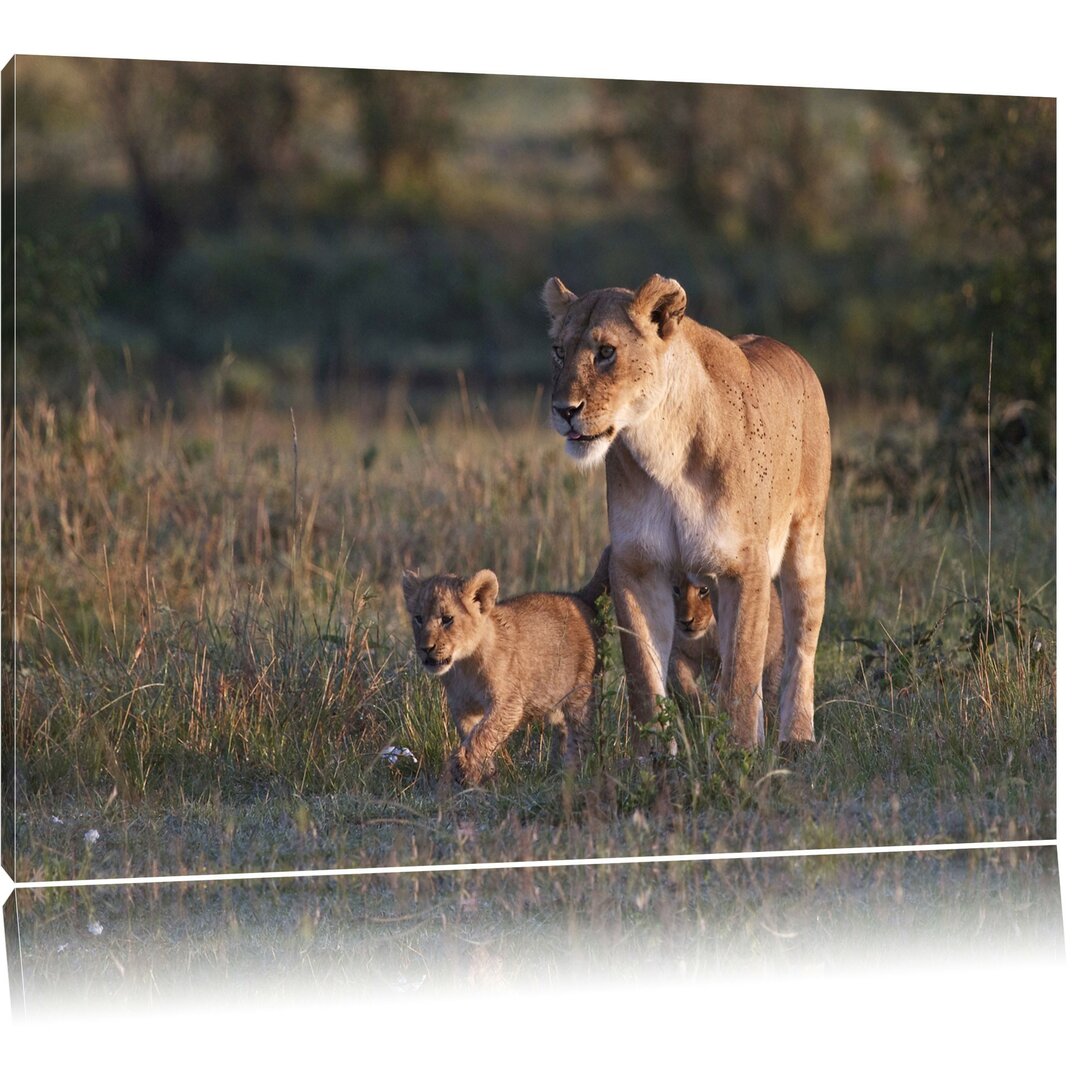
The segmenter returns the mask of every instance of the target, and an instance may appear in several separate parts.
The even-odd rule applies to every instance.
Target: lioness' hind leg
[[[770,603],[769,626],[762,686],[763,690],[763,704],[772,724],[778,720],[781,683],[784,661],[782,600],[774,582]]]
[[[779,739],[783,741],[814,741],[814,660],[824,612],[826,569],[823,516],[793,524],[780,572],[785,653],[780,708]]]

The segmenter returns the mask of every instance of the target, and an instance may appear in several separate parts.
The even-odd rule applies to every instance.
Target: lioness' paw
[[[815,750],[817,743],[812,739],[791,739],[778,742],[777,749],[778,759],[784,764],[794,764]]]

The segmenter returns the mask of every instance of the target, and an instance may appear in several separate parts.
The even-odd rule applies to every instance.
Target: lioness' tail
[[[595,608],[596,601],[609,590],[609,573],[610,545],[603,550],[593,575],[589,582],[575,594],[591,607]]]

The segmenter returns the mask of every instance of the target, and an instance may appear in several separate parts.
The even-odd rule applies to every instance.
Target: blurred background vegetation
[[[546,381],[548,356],[538,289],[554,273],[579,292],[613,283],[633,287],[655,270],[678,278],[687,287],[693,317],[729,332],[763,332],[799,347],[819,371],[832,401],[851,395],[921,402],[948,420],[984,407],[991,340],[1001,432],[1028,445],[1052,470],[1055,324],[1056,109],[1044,99],[20,56],[17,63],[16,154],[16,299],[3,313],[18,326],[18,387],[79,399],[88,385],[182,403],[209,390],[226,406],[331,403],[456,384],[459,370],[477,394]]]

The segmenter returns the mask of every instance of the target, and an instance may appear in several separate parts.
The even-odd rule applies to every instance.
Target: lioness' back
[[[741,335],[733,339],[749,361],[761,398],[761,404],[767,406],[767,422],[778,429],[790,424],[797,433],[801,454],[799,485],[812,499],[816,509],[823,508],[827,496],[831,463],[831,438],[827,407],[819,379],[805,358],[795,350],[779,341],[762,335]],[[781,450],[780,459],[775,464],[778,474],[783,467]]]

